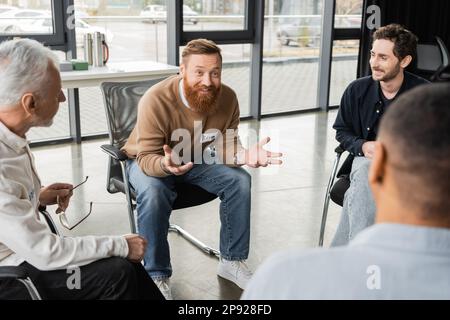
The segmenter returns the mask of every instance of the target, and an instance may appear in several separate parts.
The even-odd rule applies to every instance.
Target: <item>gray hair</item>
[[[26,92],[38,93],[42,90],[42,86],[46,83],[47,71],[49,63],[53,63],[57,69],[59,65],[58,59],[52,51],[35,40],[27,39],[17,39],[2,42],[0,45],[0,77],[1,81],[0,90],[0,108],[3,106],[10,106],[18,103]]]

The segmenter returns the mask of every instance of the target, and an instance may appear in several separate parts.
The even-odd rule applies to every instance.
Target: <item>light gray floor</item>
[[[252,140],[246,138],[256,132],[262,137],[270,135],[274,140],[268,145],[268,149],[284,152],[284,163],[280,168],[249,170],[253,178],[253,186],[250,266],[255,269],[271,254],[287,248],[308,248],[317,246],[320,226],[324,194],[334,157],[333,151],[336,145],[332,128],[336,112],[281,117],[263,120],[259,123],[252,121],[242,123],[240,129],[245,144]],[[87,202],[94,201],[93,212],[89,218],[72,231],[65,230],[58,224],[59,228],[65,235],[112,234],[125,234],[130,232],[127,218],[125,198],[122,194],[109,195],[105,189],[107,165],[107,156],[102,153],[99,146],[107,141],[84,142],[81,146],[69,145],[33,148],[37,167],[44,185],[55,181],[77,183],[89,176],[87,184],[74,192],[72,213],[75,218],[77,212],[87,211]],[[234,285],[216,276],[217,259],[207,256],[176,234],[169,235],[174,273],[172,280],[174,299],[239,299],[241,291]],[[172,216],[172,220],[211,246],[218,247],[219,220],[218,216],[219,200],[205,205],[188,209],[175,211]],[[327,227],[325,244],[328,245],[334,233],[341,209],[337,206],[331,203]]]

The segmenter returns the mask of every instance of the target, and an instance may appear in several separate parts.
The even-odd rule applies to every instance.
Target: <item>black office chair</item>
[[[450,81],[450,53],[442,39],[436,36],[436,40],[438,44],[440,51],[442,59],[442,64],[438,69],[431,77],[431,81],[434,82],[446,82]]]
[[[415,73],[431,81],[435,81],[434,75],[438,73],[440,69],[446,68],[449,64],[449,60],[450,58],[449,53],[444,43],[440,37],[436,36],[434,43],[419,43],[417,46],[417,56],[415,68]]]
[[[345,151],[342,146],[338,146],[335,150],[336,156],[328,183],[323,207],[321,226],[319,240],[319,246],[323,246],[323,243],[327,217],[330,199],[339,206],[343,206],[345,192],[346,192],[350,185],[350,174],[353,160],[355,156],[349,155],[339,169],[339,163],[342,155]],[[335,183],[335,179],[337,179]]]
[[[110,156],[109,161],[107,184],[107,188],[108,192],[113,193],[121,192],[125,194],[127,200],[129,221],[132,233],[137,233],[136,221],[134,212],[136,208],[135,200],[136,196],[130,185],[126,170],[126,162],[128,158],[126,154],[119,150],[126,142],[136,123],[138,102],[142,96],[149,88],[163,79],[156,79],[147,81],[135,82],[108,82],[102,83],[101,88],[103,94],[109,131],[110,144],[101,146],[102,150]],[[208,192],[198,186],[181,183],[175,186],[177,195],[178,195],[173,205],[174,210],[196,206],[209,202],[217,198],[217,196]],[[170,224],[169,231],[176,232],[194,245],[208,254],[213,256],[220,257],[219,251],[208,246],[175,224]]]
[[[450,65],[448,65],[448,66],[437,71],[432,77],[432,82],[450,82]]]
[[[38,291],[34,285],[28,274],[26,270],[19,266],[0,266],[0,280],[14,280],[19,282],[23,284],[29,295],[32,300],[42,300],[42,299]],[[14,299],[18,299],[15,296]],[[24,299],[26,298],[24,295]]]
[[[33,300],[42,300],[41,296],[29,276],[29,275],[25,269],[19,266],[0,266],[0,280],[10,280],[17,281],[23,284],[29,296]],[[41,213],[45,219],[51,230],[55,234],[59,235],[58,231],[50,215],[47,211],[42,210]],[[26,298],[25,294],[23,298]]]

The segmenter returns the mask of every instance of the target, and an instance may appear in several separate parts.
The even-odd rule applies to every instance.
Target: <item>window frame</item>
[[[217,30],[203,31],[184,31],[184,19],[183,10],[184,0],[180,0],[176,2],[181,15],[181,21],[179,30],[181,43],[183,45],[187,44],[189,41],[200,38],[206,38],[215,42],[218,44],[245,44],[254,43],[255,34],[255,30],[254,26],[255,22],[255,10],[251,10],[250,8],[254,8],[254,2],[259,0],[245,0],[244,25],[244,30],[225,30],[221,31]]]
[[[66,31],[66,27],[64,23],[65,13],[64,11],[65,5],[64,1],[58,0],[51,0],[52,11],[53,29],[53,34],[0,34],[0,42],[16,38],[28,38],[33,39],[44,44],[52,49],[63,50],[67,47]]]

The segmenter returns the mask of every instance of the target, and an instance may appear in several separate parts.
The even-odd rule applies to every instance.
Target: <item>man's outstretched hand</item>
[[[163,149],[165,154],[164,158],[161,159],[161,165],[163,169],[166,173],[171,174],[178,176],[179,176],[183,175],[189,171],[193,168],[193,162],[190,162],[186,164],[182,165],[175,164],[180,162],[174,160],[175,155],[173,154],[172,150],[168,145],[164,145]]]
[[[253,168],[264,167],[271,165],[281,165],[283,161],[279,159],[284,155],[282,153],[266,151],[263,147],[270,142],[270,138],[268,137],[259,142],[259,143],[253,146],[249,149],[244,151],[245,157],[243,164]]]

